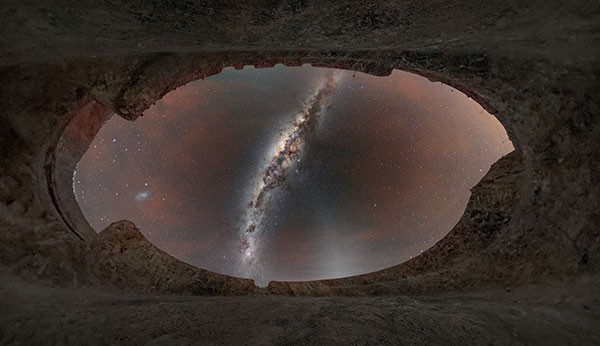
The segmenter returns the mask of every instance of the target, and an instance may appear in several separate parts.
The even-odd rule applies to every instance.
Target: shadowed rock
[[[0,344],[46,344],[55,342],[93,344],[169,343],[192,344],[209,340],[223,344],[257,343],[304,344],[600,344],[598,285],[600,266],[600,44],[600,6],[595,1],[436,1],[338,2],[280,1],[267,4],[222,1],[209,5],[200,1],[101,2],[86,0],[69,3],[54,1],[6,1],[0,14],[0,172],[0,270],[10,276],[0,281]],[[472,97],[503,124],[517,151],[499,162],[473,192],[468,209],[456,228],[430,250],[404,264],[373,273],[350,278],[302,283],[271,283],[270,292],[283,295],[340,295],[417,294],[412,297],[321,298],[255,297],[239,300],[201,299],[182,304],[178,297],[132,298],[122,291],[115,296],[67,287],[117,288],[129,291],[211,294],[246,294],[254,292],[252,281],[227,277],[182,264],[149,244],[130,222],[115,223],[96,238],[75,210],[69,189],[67,165],[56,165],[57,146],[70,121],[88,106],[133,120],[164,94],[192,80],[216,74],[225,66],[271,66],[277,63],[347,68],[382,76],[400,68],[448,84]],[[16,282],[15,275],[35,284]]]
[[[179,261],[150,243],[133,223],[125,220],[113,223],[99,233],[98,237],[91,243],[91,249],[95,256],[95,260],[89,274],[100,284],[110,285],[124,289],[145,292],[164,292],[182,294],[211,295],[242,295],[254,293],[256,288],[253,281],[248,279],[239,279],[206,271]]]

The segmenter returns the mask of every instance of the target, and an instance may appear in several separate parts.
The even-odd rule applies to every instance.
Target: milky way
[[[464,211],[471,189],[498,158],[512,150],[502,126],[477,104],[455,89],[406,72],[394,71],[390,77],[377,77],[359,73],[306,66],[290,68],[277,66],[269,69],[245,68],[239,71],[228,69],[212,77],[190,83],[167,94],[136,121],[129,123],[116,115],[106,123],[77,167],[74,183],[75,192],[83,213],[97,231],[120,219],[132,220],[151,242],[179,259],[196,266],[229,275],[253,278],[261,286],[271,280],[307,280],[347,276],[378,270],[410,259],[435,244],[454,226]]]
[[[288,170],[294,167],[296,162],[300,161],[304,142],[307,136],[317,128],[319,119],[323,114],[327,104],[328,98],[340,77],[337,73],[330,72],[307,99],[302,109],[295,117],[288,129],[281,134],[279,139],[276,143],[274,152],[268,165],[259,177],[257,182],[252,190],[252,196],[246,210],[246,214],[242,228],[241,241],[241,251],[243,267],[248,276],[253,277],[258,276],[256,264],[256,256],[260,253],[259,248],[262,231],[262,221],[269,205],[271,195],[273,191],[285,183]]]

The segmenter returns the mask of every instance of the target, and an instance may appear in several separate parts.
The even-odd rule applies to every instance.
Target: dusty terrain
[[[1,306],[0,343],[20,345],[43,344],[333,344],[600,344],[598,291],[600,263],[600,117],[600,4],[595,1],[423,1],[365,2],[351,0],[331,2],[294,1],[251,2],[213,1],[82,1],[70,4],[58,1],[5,1],[0,9],[0,221]],[[108,113],[133,120],[165,93],[189,81],[217,73],[225,66],[271,66],[277,63],[341,67],[383,76],[396,67],[447,83],[468,94],[502,122],[517,151],[496,164],[475,189],[465,215],[449,235],[419,257],[395,267],[352,278],[299,283],[272,283],[267,290],[256,289],[247,280],[227,277],[182,264],[130,232],[97,237],[81,215],[70,190],[69,173]],[[214,297],[193,297],[188,294],[206,294]],[[239,297],[220,297],[235,292]]]
[[[452,294],[433,296],[395,296],[356,298],[339,297],[321,298],[264,296],[231,297],[148,296],[78,289],[60,289],[29,284],[2,277],[0,305],[4,313],[0,317],[0,343],[20,345],[40,344],[87,345],[109,345],[113,344],[148,345],[282,344],[287,345],[421,345],[425,344],[488,345],[532,344],[547,345],[594,345],[600,343],[600,298],[588,290],[599,283],[586,277],[568,286],[545,287],[539,286],[464,295]]]

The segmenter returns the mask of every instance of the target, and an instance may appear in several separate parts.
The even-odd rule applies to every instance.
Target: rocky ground
[[[247,1],[111,1],[84,0],[76,2],[7,0],[0,7],[0,268],[0,345],[87,344],[561,344],[584,345],[600,344],[598,289],[600,285],[600,142],[600,3],[592,0],[390,1]],[[301,283],[275,283],[267,290],[256,290],[248,280],[230,278],[185,265],[150,245],[125,221],[97,237],[78,213],[70,188],[69,173],[104,115],[112,112],[132,121],[165,93],[189,81],[217,73],[225,66],[270,66],[277,63],[340,67],[383,76],[395,68],[411,71],[448,84],[468,94],[502,122],[517,151],[499,163],[474,191],[466,213],[456,229],[429,251],[407,263],[371,274],[346,279]],[[66,162],[56,161],[60,138],[76,116],[83,132],[73,132],[77,147]],[[189,294],[209,294],[213,297],[194,297]]]
[[[600,343],[600,298],[595,292],[600,283],[597,279],[583,278],[570,284],[551,287],[534,286],[464,295],[452,294],[426,296],[342,297],[319,298],[262,296],[242,297],[203,297],[136,295],[85,289],[60,289],[31,284],[15,278],[2,276],[0,286],[0,344],[13,345],[200,345],[441,345],[596,345]]]

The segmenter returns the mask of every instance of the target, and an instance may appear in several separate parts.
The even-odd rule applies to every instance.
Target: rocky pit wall
[[[188,266],[150,245],[130,222],[116,223],[96,236],[84,227],[87,223],[78,216],[69,193],[68,169],[83,153],[81,145],[94,137],[85,134],[68,160],[57,165],[60,138],[73,118],[87,109],[117,114],[132,121],[165,93],[192,80],[215,74],[227,66],[270,66],[277,63],[338,67],[384,76],[396,68],[411,71],[455,87],[476,100],[502,122],[517,151],[498,162],[480,184],[475,187],[466,212],[455,229],[433,247],[409,262],[373,273],[342,279],[295,283],[271,282],[267,291],[277,295],[363,295],[474,291],[498,287],[514,287],[532,283],[564,282],[581,275],[597,275],[600,268],[600,187],[600,91],[600,62],[597,45],[600,8],[588,2],[573,2],[566,10],[579,21],[560,20],[566,7],[550,1],[539,6],[547,16],[530,22],[517,1],[471,7],[473,11],[484,11],[488,18],[499,17],[475,31],[454,30],[448,21],[463,25],[469,21],[459,15],[464,9],[450,6],[439,26],[446,30],[426,30],[420,40],[417,28],[434,25],[429,11],[440,11],[425,5],[412,19],[401,38],[389,23],[381,29],[373,19],[337,38],[328,33],[300,32],[293,42],[306,38],[310,50],[282,49],[282,38],[273,33],[251,42],[247,35],[233,40],[239,27],[225,25],[232,19],[224,16],[219,30],[225,31],[223,50],[211,49],[207,43],[175,42],[156,53],[148,52],[146,42],[129,51],[122,48],[137,39],[124,37],[116,39],[113,52],[91,56],[106,49],[81,39],[83,34],[45,45],[32,58],[27,47],[3,38],[0,72],[0,262],[4,270],[31,280],[70,286],[114,287],[131,291],[206,294],[255,294],[252,281],[224,276]],[[98,126],[80,119],[81,128],[97,130]],[[250,10],[248,24],[263,18]],[[90,122],[101,120],[90,111]],[[176,27],[171,37],[183,37]],[[10,22],[5,28],[19,27],[17,22]],[[333,10],[324,8],[323,17]],[[439,40],[434,32],[444,33]],[[355,11],[369,11],[356,6]]]

